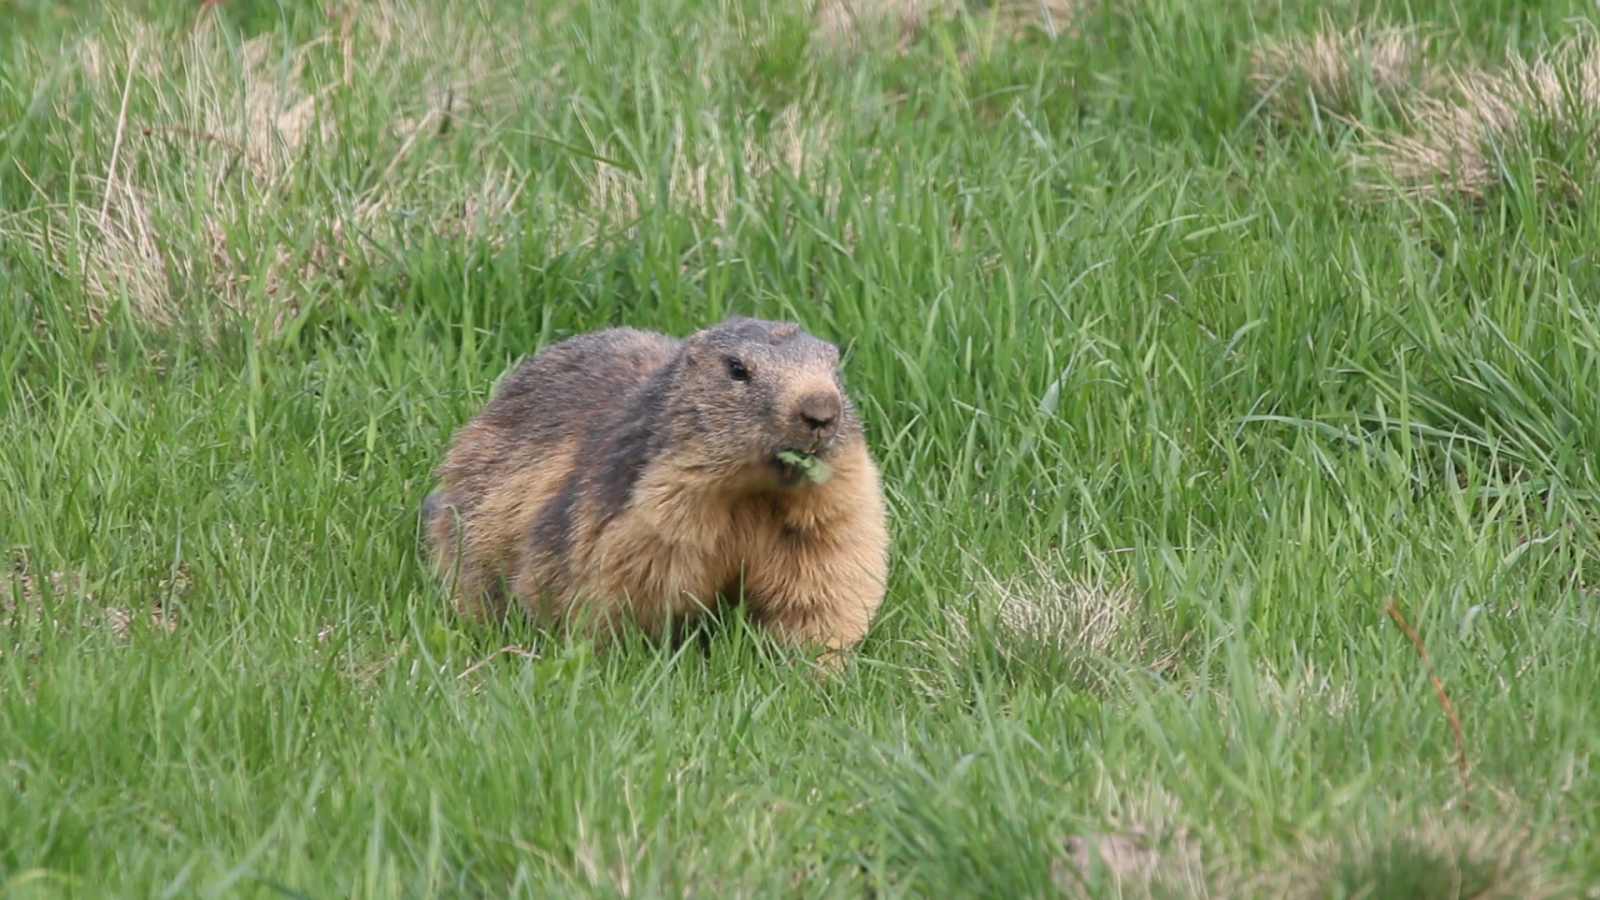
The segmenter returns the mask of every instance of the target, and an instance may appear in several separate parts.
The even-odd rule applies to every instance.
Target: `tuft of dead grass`
[[[1381,28],[1365,25],[1342,31],[1328,23],[1311,35],[1271,41],[1253,51],[1251,79],[1259,102],[1275,116],[1292,119],[1306,118],[1314,104],[1317,115],[1349,120],[1361,112],[1364,99],[1368,96],[1394,109],[1426,84],[1430,76],[1424,59],[1428,40],[1412,28]]]
[[[322,40],[295,47],[284,54],[273,34],[247,40],[242,49],[241,83],[232,97],[224,96],[219,104],[201,106],[210,132],[224,133],[235,132],[271,187],[282,181],[307,145],[314,139],[329,145],[338,139],[338,129],[325,100],[331,86],[315,88],[307,84],[305,71],[308,55]],[[243,110],[243,122],[235,122],[237,109]]]
[[[1561,888],[1547,877],[1539,860],[1540,845],[1527,830],[1502,818],[1491,824],[1473,824],[1456,819],[1446,822],[1427,816],[1415,825],[1391,830],[1353,831],[1341,837],[1303,845],[1280,870],[1255,881],[1258,894],[1296,900],[1323,900],[1363,896],[1401,896],[1418,900],[1538,900],[1561,895]]]
[[[1268,665],[1259,671],[1258,692],[1263,705],[1279,715],[1298,715],[1322,718],[1341,719],[1357,711],[1360,705],[1351,679],[1337,676],[1327,668],[1320,668],[1310,659],[1289,672],[1286,678],[1281,678],[1276,669]]]
[[[1163,836],[1154,835],[1141,828],[1136,827],[1124,832],[1108,832],[1070,837],[1062,846],[1062,855],[1052,867],[1052,880],[1066,897],[1077,899],[1104,895],[1094,888],[1112,888],[1118,898],[1211,897],[1200,857],[1200,845],[1190,832],[1183,830]]]
[[[273,36],[251,39],[236,50],[203,19],[172,48],[138,21],[119,21],[77,47],[78,95],[90,98],[95,115],[83,128],[114,136],[104,171],[86,175],[76,204],[57,203],[35,184],[42,203],[33,213],[0,224],[5,236],[33,249],[82,290],[84,323],[88,328],[102,323],[111,309],[125,301],[135,319],[164,328],[178,322],[185,297],[198,289],[231,314],[250,315],[251,254],[233,244],[244,205],[270,205],[307,150],[339,139],[322,90],[310,86],[304,72],[313,43],[285,50]],[[268,255],[269,297],[286,277],[290,255],[280,246]],[[186,179],[155,177],[153,155],[180,154]],[[296,310],[287,300],[270,311],[276,327]],[[77,117],[62,109],[60,121],[75,124]],[[249,187],[240,191],[240,172]]]
[[[1412,132],[1372,139],[1363,161],[1384,171],[1403,191],[1420,195],[1452,194],[1480,199],[1507,179],[1506,160],[1517,157],[1534,161],[1540,183],[1531,187],[1582,197],[1586,175],[1600,156],[1600,41],[1593,32],[1587,31],[1563,40],[1531,61],[1513,52],[1502,71],[1468,68],[1453,73],[1446,97],[1419,95],[1411,101]],[[1571,161],[1575,154],[1584,170],[1575,170]]]
[[[992,18],[1003,34],[1016,35],[1035,30],[1053,40],[1062,37],[1080,37],[1082,32],[1081,20],[1097,6],[1099,0],[998,0],[977,15],[981,18]]]
[[[1531,190],[1573,200],[1583,197],[1600,152],[1600,37],[1588,27],[1531,59],[1512,51],[1502,67],[1462,66],[1434,71],[1425,62],[1428,40],[1413,28],[1383,28],[1368,24],[1341,32],[1328,24],[1313,35],[1276,40],[1254,50],[1251,79],[1266,115],[1296,124],[1312,114],[1349,123],[1367,135],[1354,161],[1371,174],[1366,186],[1382,192],[1394,189],[1415,196],[1451,196],[1479,201],[1517,177],[1513,172],[1525,165],[1531,169]],[[1399,124],[1379,130],[1363,120],[1370,100],[1380,104]]]
[[[1105,814],[1104,827],[1088,833],[1074,835],[1061,842],[1052,867],[1052,880],[1066,898],[1087,898],[1107,895],[1134,898],[1216,896],[1203,864],[1202,845],[1195,833],[1181,821],[1178,799],[1156,783],[1146,782],[1131,791],[1124,786],[1141,783],[1140,779],[1125,775],[1114,779],[1102,767],[1094,793]]]
[[[1330,900],[1354,897],[1403,897],[1409,900],[1535,900],[1572,895],[1570,884],[1550,874],[1545,842],[1522,823],[1514,796],[1502,795],[1498,815],[1490,819],[1403,815],[1392,804],[1385,817],[1367,828],[1358,823],[1343,825],[1333,835],[1307,836],[1285,844],[1259,863],[1202,843],[1183,820],[1177,798],[1157,784],[1141,781],[1137,775],[1121,771],[1114,778],[1102,765],[1095,793],[1104,817],[1103,826],[1059,842],[1051,878],[1066,898],[1113,896],[1135,898],[1270,897],[1285,900]]]
[[[43,576],[32,572],[23,560],[10,571],[0,575],[0,629],[29,629],[43,626],[51,630],[61,630],[64,623],[58,618],[45,618],[73,608],[65,605],[78,600],[82,601],[83,624],[89,627],[104,627],[121,641],[129,640],[141,617],[132,609],[100,605],[96,593],[85,589],[85,577],[78,571],[55,571]],[[166,633],[175,633],[177,626],[176,614],[158,604],[146,611],[149,626]]]
[[[131,609],[119,607],[109,607],[104,612],[105,624],[117,638],[125,642],[132,639],[133,633],[139,622],[139,616]],[[146,622],[151,629],[170,634],[176,633],[178,625],[176,616],[158,606],[148,610]]]
[[[517,69],[528,39],[537,37],[546,25],[533,10],[511,22],[491,21],[480,15],[462,15],[445,6],[401,0],[382,0],[366,3],[351,2],[335,9],[346,85],[358,77],[362,58],[384,60],[384,69],[408,81],[398,95],[409,98],[405,110],[391,125],[393,135],[404,141],[446,135],[459,128],[475,125],[491,126],[525,102],[551,99],[560,72],[551,72],[534,83],[518,77]],[[551,14],[557,22],[564,14],[558,10]]]
[[[1130,584],[1093,581],[1069,573],[1060,559],[1033,557],[1033,569],[1004,579],[987,572],[970,610],[953,610],[947,615],[958,653],[971,653],[975,641],[988,640],[1004,657],[1028,664],[1046,665],[1086,689],[1104,689],[1115,668],[1129,664],[1153,670],[1166,670],[1175,666],[1182,650],[1179,642],[1147,608]]]
[[[172,325],[174,313],[172,273],[152,216],[149,195],[124,181],[120,187],[102,183],[103,200],[100,217],[82,215],[75,224],[85,232],[87,249],[80,262],[89,324],[98,325],[118,299],[125,297],[136,315],[143,320],[161,325]],[[70,228],[74,223],[63,217],[60,225]]]
[[[959,0],[818,0],[814,11],[815,23],[813,43],[827,52],[849,54],[882,48],[904,55],[936,18],[950,19],[962,9]]]
[[[1097,0],[995,0],[973,10],[962,0],[817,0],[814,7],[813,45],[828,55],[856,56],[864,52],[892,52],[903,57],[936,21],[951,21],[968,14],[980,24],[994,24],[1002,36],[1016,36],[1034,29],[1052,39],[1080,34],[1079,21]]]
[[[118,27],[124,35],[128,76],[139,79],[148,104],[128,122],[131,148],[165,146],[186,154],[190,170],[214,191],[242,165],[254,187],[265,196],[286,183],[306,151],[336,143],[341,136],[328,99],[335,85],[316,83],[307,73],[311,56],[330,39],[326,34],[300,45],[285,45],[277,34],[255,36],[234,50],[211,16],[206,16],[178,43],[171,66],[162,66],[159,56],[133,52],[146,41],[147,26],[135,23]],[[92,95],[106,96],[117,67],[84,64],[85,87]]]
[[[78,43],[66,61],[32,56],[33,77],[43,80],[63,64],[75,89],[50,92],[60,104],[52,138],[69,148],[101,147],[68,200],[35,184],[38,205],[0,218],[0,240],[31,249],[80,290],[83,327],[99,325],[122,303],[139,322],[162,329],[183,321],[209,328],[231,321],[251,323],[262,337],[281,332],[328,280],[377,250],[373,242],[421,227],[448,241],[501,243],[524,193],[525,177],[492,163],[477,181],[460,185],[456,167],[413,163],[425,142],[476,125],[492,127],[548,85],[520,86],[512,65],[522,41],[538,31],[537,15],[503,29],[479,16],[453,14],[433,4],[383,0],[330,5],[326,29],[297,45],[274,33],[235,44],[215,16],[203,14],[179,35],[161,33],[135,16],[114,13],[100,32]],[[304,203],[317,161],[338,153],[348,130],[365,128],[360,120],[341,121],[335,114],[335,93],[369,88],[378,82],[399,106],[377,123],[380,173],[359,195],[336,197],[322,210],[288,209],[287,202]]]
[[[55,571],[46,576],[40,576],[32,572],[24,565],[20,565],[0,577],[0,626],[17,627],[27,622],[42,619],[46,609],[46,602],[60,603],[83,591],[82,574],[74,571]],[[84,593],[84,600],[93,601],[93,593]]]
[[[838,132],[832,117],[817,113],[814,104],[802,102],[787,106],[764,134],[750,128],[747,121],[742,139],[728,135],[721,123],[708,120],[694,136],[681,126],[673,142],[679,147],[667,176],[666,201],[676,212],[705,218],[718,230],[727,230],[740,199],[753,186],[778,175],[805,182],[814,180]],[[643,211],[661,195],[647,175],[598,161],[587,183],[589,217],[596,231],[637,222]],[[830,207],[837,206],[838,195],[836,187],[823,199]]]

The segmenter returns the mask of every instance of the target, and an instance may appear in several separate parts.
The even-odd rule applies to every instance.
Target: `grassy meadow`
[[[383,0],[72,3],[0,0],[0,898],[1087,897],[1600,898],[1600,178],[1600,48],[1593,2],[1185,0]],[[622,323],[680,335],[734,313],[793,319],[840,345],[893,511],[893,572],[883,613],[847,671],[828,679],[728,614],[703,647],[629,646],[604,656],[521,623],[493,629],[455,621],[421,551],[418,510],[447,441],[518,358],[573,333]]]

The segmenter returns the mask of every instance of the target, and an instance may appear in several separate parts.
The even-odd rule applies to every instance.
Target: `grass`
[[[859,34],[840,36],[850,4],[792,0],[373,3],[73,4],[10,0],[0,13],[0,553],[0,897],[1584,897],[1600,889],[1600,515],[1600,229],[1589,106],[1539,101],[1494,138],[1467,191],[1407,189],[1374,146],[1438,148],[1439,85],[1550,82],[1587,28],[1583,2],[1284,5],[1234,0],[1051,4],[1048,28],[1024,5],[873,4]],[[841,346],[892,506],[895,553],[886,609],[848,672],[816,679],[730,615],[703,652],[635,646],[603,657],[522,626],[486,630],[455,621],[419,553],[418,509],[447,440],[516,359],[570,333],[622,323],[680,334],[733,313],[793,318]],[[1422,35],[1401,68],[1458,67],[1456,79],[1373,85],[1327,61],[1347,44],[1315,34]],[[1419,635],[1461,721],[1468,773],[1418,650],[1384,610],[1391,598]],[[1263,78],[1262,59],[1284,74],[1335,72],[1340,108],[1323,116],[1314,79]]]

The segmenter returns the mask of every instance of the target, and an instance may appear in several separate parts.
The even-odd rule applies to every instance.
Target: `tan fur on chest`
[[[840,621],[846,634],[858,638],[876,611],[887,569],[883,551],[889,537],[882,527],[876,472],[863,450],[846,454],[831,484],[796,494],[750,493],[699,478],[667,461],[640,484],[632,506],[597,535],[591,556],[581,562],[589,576],[576,586],[577,594],[610,599],[647,632],[660,633],[670,619],[685,619],[717,605],[719,592],[729,602],[741,592],[755,620]]]

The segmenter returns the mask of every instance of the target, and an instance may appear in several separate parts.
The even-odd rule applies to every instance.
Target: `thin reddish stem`
[[[1427,670],[1431,681],[1437,693],[1452,730],[1456,746],[1463,793],[1463,811],[1471,809],[1469,766],[1461,724],[1442,682],[1438,676],[1420,636],[1408,623],[1399,610],[1392,595],[1386,603],[1386,611],[1412,642]]]

